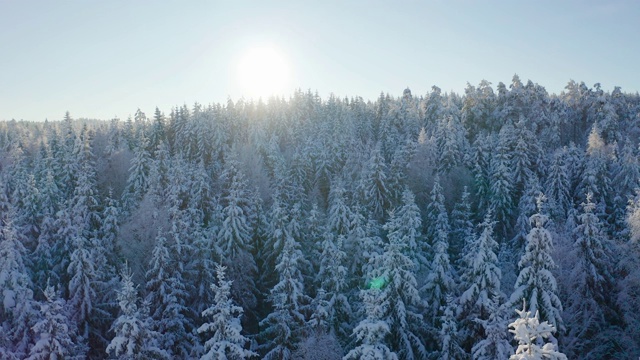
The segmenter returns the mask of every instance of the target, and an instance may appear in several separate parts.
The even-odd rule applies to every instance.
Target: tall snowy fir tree
[[[422,290],[428,304],[427,318],[432,319],[431,321],[434,326],[439,326],[439,320],[446,305],[447,296],[454,295],[455,286],[453,269],[452,269],[449,258],[449,234],[451,233],[447,211],[444,205],[444,198],[439,181],[439,177],[436,177],[433,188],[431,192],[431,202],[428,207],[427,221],[429,222],[428,227],[428,237],[430,242],[433,255],[425,285]]]
[[[222,261],[228,269],[228,275],[235,285],[232,291],[234,299],[246,309],[255,309],[257,288],[255,282],[258,270],[253,256],[252,235],[251,231],[253,227],[250,201],[244,177],[238,166],[236,159],[229,158],[225,165],[225,169],[221,176],[226,189],[222,201],[222,222],[217,237],[217,246],[222,252]]]
[[[596,206],[592,201],[591,193],[586,195],[586,203],[581,204],[583,210],[578,216],[578,224],[574,231],[573,255],[575,259],[575,263],[570,275],[571,283],[570,295],[567,302],[566,314],[568,334],[567,353],[573,354],[582,353],[586,347],[592,353],[595,347],[606,347],[598,338],[599,334],[607,327],[614,326],[617,315],[612,302],[615,290],[612,286],[613,280],[612,258],[610,246],[611,242],[604,231],[602,223],[594,212]]]
[[[496,253],[498,245],[493,236],[493,229],[494,225],[493,214],[489,211],[480,225],[480,232],[474,242],[470,244],[463,259],[464,269],[461,275],[462,294],[459,299],[460,307],[459,311],[462,321],[461,325],[465,338],[466,349],[470,350],[472,345],[485,335],[484,328],[480,326],[476,320],[488,320],[499,304],[503,295],[500,289],[500,285],[502,274],[499,267]]]
[[[233,283],[225,279],[225,268],[219,265],[216,268],[217,280],[218,284],[211,284],[211,287],[215,294],[215,303],[208,308],[202,313],[203,317],[212,319],[211,321],[204,324],[197,329],[198,333],[206,333],[208,338],[205,344],[205,353],[200,360],[215,359],[224,359],[228,358],[237,359],[245,359],[257,356],[254,352],[245,349],[245,345],[249,342],[248,338],[241,334],[242,330],[240,319],[243,312],[242,308],[234,304],[230,296],[230,289]]]
[[[106,348],[106,353],[114,355],[117,359],[144,359],[148,358],[163,359],[168,359],[169,355],[167,352],[158,348],[157,340],[160,334],[152,330],[147,308],[150,304],[143,304],[139,307],[139,299],[136,287],[133,282],[131,273],[126,265],[125,268],[121,273],[121,288],[118,292],[117,299],[120,309],[120,314],[113,323],[111,330],[115,335]]]
[[[172,357],[189,357],[193,355],[192,351],[197,343],[190,326],[189,315],[189,309],[184,306],[187,294],[181,273],[181,269],[177,268],[179,262],[173,257],[166,244],[166,238],[158,236],[153,250],[153,254],[149,264],[149,269],[146,274],[147,280],[146,285],[147,295],[146,300],[151,306],[152,330],[161,334],[158,340],[158,346]]]
[[[33,296],[32,285],[25,262],[26,251],[11,221],[12,210],[9,205],[6,209],[7,213],[0,216],[0,292],[2,303],[0,310],[0,324],[6,337],[11,341],[12,346],[9,351],[13,352],[17,357],[24,356],[32,339],[29,329],[33,320]]]
[[[301,337],[301,331],[306,321],[304,307],[310,301],[304,291],[304,282],[299,268],[304,261],[299,245],[291,236],[287,234],[275,269],[278,275],[278,283],[271,289],[269,299],[272,306],[272,312],[260,322],[261,331],[259,336],[265,340],[261,347],[264,354],[263,359],[292,359],[292,353],[296,349],[297,343]]]
[[[405,194],[405,205],[399,209],[398,214],[392,212],[388,221],[384,227],[387,233],[387,240],[384,246],[384,252],[372,259],[373,271],[368,275],[368,280],[383,283],[380,296],[380,301],[387,303],[382,319],[388,324],[390,331],[388,347],[400,357],[408,359],[420,359],[426,355],[426,350],[422,335],[425,330],[422,314],[425,304],[419,293],[416,275],[418,265],[412,257],[417,249],[416,234],[420,222],[410,218],[413,213],[413,196],[408,190]]]
[[[400,357],[390,349],[385,342],[385,338],[390,334],[390,328],[388,323],[383,320],[390,304],[381,293],[380,289],[375,287],[370,289],[364,289],[360,292],[366,312],[366,317],[355,327],[354,332],[358,344],[355,348],[345,355],[344,360],[354,359],[389,360],[396,360]]]
[[[72,339],[73,327],[69,322],[65,309],[65,301],[59,298],[53,286],[47,285],[44,294],[46,300],[40,304],[40,320],[31,328],[36,336],[36,341],[34,345],[30,350],[28,359],[33,360],[47,359],[70,358],[74,357],[74,344]]]
[[[563,308],[558,295],[557,281],[551,271],[555,268],[555,263],[551,255],[553,247],[553,241],[551,233],[545,227],[549,217],[541,213],[546,198],[542,194],[537,197],[538,212],[530,217],[532,229],[527,236],[527,242],[525,251],[518,264],[520,271],[516,282],[514,291],[510,296],[509,304],[518,304],[525,299],[531,311],[539,312],[541,318],[562,331],[564,327],[562,317]]]

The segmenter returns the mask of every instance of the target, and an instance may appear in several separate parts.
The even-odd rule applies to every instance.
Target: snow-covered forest
[[[533,349],[550,358],[587,359],[637,359],[640,355],[640,199],[640,96],[570,81],[561,95],[549,95],[543,86],[514,77],[511,83],[468,85],[464,94],[446,93],[434,86],[428,94],[413,94],[407,88],[399,99],[382,93],[376,101],[331,97],[324,99],[310,92],[295,92],[289,99],[271,98],[269,102],[229,101],[225,104],[182,106],[110,121],[74,119],[68,112],[62,121],[34,122],[10,121],[0,122],[0,357],[4,359],[76,359],[242,359],[523,359]],[[539,337],[532,344],[527,331]]]

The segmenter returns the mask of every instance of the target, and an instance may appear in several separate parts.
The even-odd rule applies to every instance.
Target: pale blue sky
[[[345,1],[175,1],[87,0],[37,1],[0,0],[0,119],[58,120],[69,110],[74,117],[109,119],[116,116],[124,120],[139,107],[150,116],[157,105],[167,114],[174,105],[221,102],[241,96],[235,77],[235,65],[245,50],[255,44],[267,42],[279,47],[291,65],[292,87],[318,91],[321,95],[358,96],[374,100],[382,90],[396,96],[407,86],[417,95],[426,94],[434,84],[446,91],[462,92],[467,82],[476,85],[482,80],[509,83],[514,73],[545,86],[550,93],[559,93],[571,78],[592,85],[599,81],[606,91],[618,85],[626,92],[640,91],[640,1]]]

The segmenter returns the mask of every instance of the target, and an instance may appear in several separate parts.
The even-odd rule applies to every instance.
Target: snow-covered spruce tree
[[[629,232],[625,222],[627,213],[626,209],[628,201],[635,195],[635,190],[640,187],[640,161],[638,156],[638,152],[630,142],[627,142],[612,167],[613,177],[613,183],[616,189],[613,195],[612,211],[608,220],[611,227],[610,233],[613,239],[628,239]]]
[[[549,168],[549,173],[546,179],[545,186],[550,205],[551,212],[550,216],[554,218],[559,218],[565,216],[571,204],[570,189],[571,184],[569,175],[565,160],[567,151],[565,147],[555,152],[552,157],[551,164]]]
[[[432,325],[439,327],[439,320],[446,305],[446,299],[448,295],[451,295],[455,288],[454,275],[449,258],[449,240],[450,226],[447,211],[444,205],[444,198],[438,177],[437,176],[431,194],[431,202],[428,207],[427,222],[428,220],[428,237],[431,244],[432,252],[433,256],[426,282],[421,290],[426,296],[426,300],[428,305],[427,318],[431,320]]]
[[[508,245],[518,258],[524,249],[527,235],[531,231],[530,217],[535,214],[537,209],[536,198],[541,192],[540,184],[536,175],[532,174],[527,181],[527,185],[518,203],[518,216],[514,228],[515,234]]]
[[[192,332],[190,319],[188,319],[189,311],[185,306],[187,294],[178,261],[173,257],[165,243],[166,239],[160,235],[156,239],[156,243],[154,247],[146,276],[147,280],[146,286],[147,292],[146,300],[151,308],[152,330],[162,334],[159,339],[159,347],[173,357],[182,357],[187,358],[192,356],[192,350],[197,342]]]
[[[407,174],[410,167],[411,161],[417,150],[417,143],[410,137],[406,139],[403,145],[399,145],[394,152],[389,168],[389,176],[388,187],[391,192],[391,202],[392,206],[396,206],[400,204],[403,190],[407,185]]]
[[[604,143],[599,130],[595,124],[589,135],[586,154],[584,160],[584,168],[580,177],[580,181],[575,189],[576,198],[585,199],[582,197],[588,193],[592,193],[593,201],[596,205],[596,213],[600,216],[604,216],[607,206],[611,204],[612,198],[610,198],[613,192],[610,175],[611,153],[611,149]]]
[[[475,343],[471,350],[473,360],[507,360],[513,353],[513,349],[510,343],[510,337],[507,329],[512,310],[504,305],[500,305],[500,298],[496,297],[488,300],[488,307],[490,311],[489,319],[485,320],[478,319],[477,322],[482,326],[484,337]]]
[[[337,235],[348,235],[351,227],[351,211],[345,200],[345,190],[341,181],[336,180],[332,182],[329,194],[329,205],[327,221],[327,230],[332,232]]]
[[[382,219],[389,207],[390,191],[387,187],[387,166],[378,143],[372,151],[367,168],[363,170],[362,177],[359,185],[360,193],[362,194],[364,203],[367,208],[376,219]]]
[[[153,160],[149,167],[149,193],[153,196],[155,204],[161,204],[165,203],[169,188],[170,183],[169,174],[169,170],[171,163],[171,158],[168,147],[165,142],[160,142],[154,150],[153,155]]]
[[[567,360],[566,356],[557,350],[557,346],[553,342],[546,343],[540,347],[540,342],[547,338],[552,337],[552,333],[556,331],[555,327],[546,321],[540,322],[537,311],[533,317],[531,311],[527,311],[525,306],[522,310],[515,310],[521,316],[510,324],[510,332],[514,334],[514,339],[519,343],[514,355],[513,354],[508,360]]]
[[[215,295],[215,303],[202,312],[202,316],[211,319],[211,322],[205,323],[197,329],[198,333],[208,333],[208,339],[205,344],[205,353],[201,358],[202,360],[227,359],[244,359],[257,356],[257,354],[244,348],[249,341],[249,339],[242,335],[242,326],[240,321],[243,311],[241,307],[235,305],[230,296],[230,290],[232,282],[225,279],[225,268],[217,264],[216,271],[218,284],[211,284],[211,288]]]
[[[457,305],[452,297],[448,295],[447,300],[447,304],[439,321],[440,327],[438,335],[439,349],[439,359],[444,360],[465,360],[469,357],[460,344],[460,335],[457,324],[458,322],[456,318],[455,309]]]
[[[586,203],[582,204],[583,211],[578,217],[578,225],[574,230],[573,256],[577,262],[574,266],[570,276],[570,288],[566,314],[568,332],[566,342],[567,353],[576,355],[585,353],[598,344],[598,334],[609,325],[607,320],[614,319],[612,306],[614,293],[613,285],[614,281],[612,274],[612,258],[609,246],[610,241],[603,229],[601,221],[594,213],[595,205],[591,200],[591,194],[587,194]]]
[[[497,234],[503,238],[511,228],[511,220],[513,208],[513,176],[510,167],[511,157],[506,145],[499,140],[490,163],[490,198],[489,205],[495,214],[498,226],[497,230]]]
[[[490,201],[491,187],[490,169],[491,153],[490,145],[491,147],[492,138],[488,136],[479,135],[474,142],[473,147],[475,150],[472,155],[472,170],[474,178],[474,184],[475,194],[478,202],[477,207],[479,209],[486,209],[489,205]]]
[[[25,262],[26,251],[16,232],[11,221],[13,211],[11,207],[6,206],[8,213],[0,215],[0,298],[2,302],[0,308],[0,328],[8,329],[4,335],[9,339],[12,346],[11,351],[19,357],[25,354],[32,339],[29,329],[33,320],[33,311],[32,304],[33,298],[32,285]]]
[[[292,353],[295,349],[299,341],[302,329],[306,321],[303,307],[310,301],[304,293],[304,285],[302,275],[299,268],[304,261],[299,245],[290,235],[286,234],[284,245],[276,266],[279,281],[271,290],[269,299],[272,304],[273,311],[264,319],[260,323],[261,330],[260,337],[262,341],[260,348],[264,354],[263,359],[276,359],[287,360],[292,358]]]
[[[438,154],[437,169],[439,173],[446,174],[454,168],[462,163],[464,151],[468,146],[466,138],[466,132],[461,123],[458,109],[449,102],[446,112],[449,113],[438,120],[435,135]],[[455,110],[449,108],[453,106]]]
[[[249,196],[246,189],[246,181],[242,173],[238,168],[239,164],[235,159],[228,157],[221,177],[226,188],[222,190],[224,195],[222,202],[222,221],[217,238],[217,246],[222,252],[222,262],[227,267],[230,280],[234,283],[234,287],[231,291],[234,299],[245,309],[253,309],[257,305],[255,280],[258,270],[252,252],[252,216],[251,212],[252,208]]]
[[[467,253],[466,248],[475,240],[473,235],[474,226],[471,220],[472,212],[471,213],[470,193],[465,185],[460,200],[455,205],[451,213],[451,224],[450,247],[453,255],[452,259],[452,263],[455,264],[457,269],[461,271],[462,256]]]
[[[71,338],[71,333],[74,327],[69,323],[69,319],[65,311],[65,301],[57,296],[55,289],[48,284],[44,292],[46,300],[40,304],[40,310],[39,319],[32,329],[36,337],[36,343],[30,350],[28,359],[33,360],[56,359],[63,359],[72,356],[74,344]]]
[[[169,355],[166,351],[158,349],[157,342],[157,338],[161,335],[151,330],[147,309],[138,307],[138,299],[137,290],[132,280],[132,274],[126,265],[121,274],[121,288],[117,293],[117,298],[120,308],[120,314],[116,319],[112,325],[111,330],[115,335],[106,348],[106,353],[111,354],[118,359],[169,359]]]
[[[148,149],[152,151],[157,148],[157,147],[161,142],[166,141],[165,121],[165,117],[163,113],[156,107],[154,114],[153,124],[152,124],[149,138]]]
[[[215,260],[217,255],[214,244],[214,235],[215,229],[196,229],[193,234],[193,251],[190,257],[190,261],[186,265],[186,272],[188,275],[188,280],[191,284],[190,293],[185,305],[189,307],[194,314],[201,314],[214,300],[215,295],[210,286],[215,280]]]
[[[262,247],[258,248],[259,253],[258,256],[262,261],[261,275],[259,283],[263,286],[274,284],[277,280],[269,276],[277,263],[286,241],[289,236],[288,224],[290,223],[290,218],[284,203],[281,199],[282,195],[276,192],[273,196],[273,199],[270,211],[267,231],[266,238]]]
[[[398,360],[398,355],[391,350],[387,345],[387,339],[391,330],[389,325],[384,319],[389,310],[390,304],[388,299],[382,294],[382,290],[375,286],[369,289],[362,289],[360,293],[366,313],[366,318],[361,321],[355,328],[353,332],[357,342],[358,346],[347,353],[343,359],[348,360],[352,359],[355,360],[365,359],[370,360]]]
[[[498,245],[493,236],[494,221],[492,212],[488,212],[480,226],[480,233],[473,243],[469,245],[463,260],[464,267],[461,276],[461,285],[462,293],[459,299],[460,308],[459,313],[461,320],[461,329],[464,335],[466,347],[469,351],[474,343],[485,336],[484,330],[476,320],[487,320],[495,309],[496,305],[495,300],[504,296],[500,290],[501,274],[496,253]]]
[[[412,207],[413,196],[407,191],[407,204],[399,209],[398,214],[391,212],[390,217],[384,228],[387,232],[387,241],[384,245],[384,252],[372,259],[373,270],[368,277],[369,281],[376,279],[384,284],[380,294],[382,302],[388,303],[382,319],[389,326],[390,332],[388,343],[392,350],[404,359],[418,359],[426,356],[426,350],[422,338],[425,327],[421,313],[426,303],[420,298],[416,277],[417,262],[412,258],[417,248],[415,237],[418,228],[412,227],[420,223],[415,221],[407,221],[404,215],[411,214],[405,207]]]
[[[532,228],[527,237],[526,249],[518,264],[520,270],[514,291],[510,297],[509,304],[517,304],[524,299],[530,304],[531,311],[539,312],[541,317],[563,332],[564,327],[561,315],[562,311],[562,305],[558,296],[557,282],[551,271],[555,267],[555,263],[551,256],[553,245],[551,233],[544,226],[548,220],[547,216],[541,213],[545,196],[541,194],[537,197],[538,212],[531,216],[530,220]]]
[[[125,211],[130,211],[134,209],[142,199],[147,191],[149,184],[149,168],[151,161],[151,157],[148,151],[148,140],[147,138],[143,133],[135,152],[134,156],[131,161],[131,166],[129,170],[130,175],[127,181],[126,189],[123,194],[122,204]]]
[[[324,293],[319,295],[328,297],[326,310],[327,316],[325,320],[331,332],[342,341],[346,342],[351,331],[350,326],[350,322],[353,316],[352,309],[347,297],[348,283],[348,270],[345,265],[347,257],[343,247],[345,237],[342,235],[336,236],[331,233],[325,233],[325,239],[322,244],[323,249],[320,259],[320,268],[316,282],[321,285]]]
[[[90,321],[94,313],[94,306],[96,299],[96,293],[95,288],[98,277],[98,271],[95,267],[95,260],[93,252],[90,249],[90,244],[83,236],[76,236],[73,240],[74,248],[71,254],[68,272],[71,278],[68,286],[69,292],[69,299],[67,304],[69,308],[70,317],[75,323],[78,330],[78,341],[88,344],[91,327]]]

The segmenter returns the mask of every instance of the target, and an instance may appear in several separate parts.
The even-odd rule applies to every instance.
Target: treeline
[[[222,353],[231,358],[259,357],[272,359],[359,358],[367,354],[404,359],[508,359],[517,345],[508,330],[522,306],[555,328],[550,341],[571,359],[636,358],[640,355],[640,259],[636,190],[640,187],[640,96],[615,89],[610,92],[571,81],[560,95],[549,95],[542,86],[514,77],[511,84],[468,86],[464,94],[444,93],[436,86],[425,96],[415,96],[407,89],[399,99],[383,94],[374,102],[356,98],[322,98],[310,92],[295,92],[289,99],[175,107],[167,114],[157,109],[149,118],[139,109],[132,119],[104,121],[73,120],[68,112],[62,121],[37,123],[12,121],[0,123],[0,286],[1,358],[43,358],[54,352],[65,358],[213,358]]]

